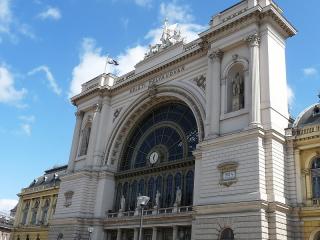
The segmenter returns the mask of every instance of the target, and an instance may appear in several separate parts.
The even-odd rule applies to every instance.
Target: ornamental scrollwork
[[[120,114],[122,109],[122,108],[121,106],[120,108],[118,108],[114,111],[113,118],[113,123]]]
[[[194,81],[198,87],[204,91],[205,91],[206,87],[206,77],[203,75],[201,75],[193,79],[193,83]]]

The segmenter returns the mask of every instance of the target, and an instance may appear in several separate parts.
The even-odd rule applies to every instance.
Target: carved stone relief
[[[204,91],[205,91],[206,87],[206,77],[203,75],[201,75],[197,77],[192,80],[192,81],[196,83],[196,85]]]

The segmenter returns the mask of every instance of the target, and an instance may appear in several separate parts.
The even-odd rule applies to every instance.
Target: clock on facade
[[[158,152],[152,152],[149,157],[149,160],[150,164],[154,164],[157,163],[158,159],[159,159],[159,155]]]

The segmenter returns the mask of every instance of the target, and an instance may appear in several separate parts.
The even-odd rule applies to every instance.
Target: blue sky
[[[75,110],[68,98],[79,91],[81,83],[103,72],[106,54],[113,56],[121,62],[119,68],[107,70],[122,74],[129,70],[143,55],[148,45],[155,42],[158,38],[164,17],[168,18],[170,23],[179,22],[187,41],[193,39],[197,33],[207,28],[211,16],[237,2],[236,0],[204,0],[198,1],[182,0],[70,0],[0,0],[0,139],[1,153],[0,210],[6,210],[14,204],[17,198],[16,194],[36,177],[42,174],[44,170],[58,164],[66,164],[68,160],[75,119],[74,114]],[[285,15],[299,31],[298,35],[287,41],[287,76],[291,94],[291,112],[294,117],[307,106],[317,101],[316,93],[320,90],[319,77],[320,72],[319,48],[320,36],[318,11],[320,4],[319,0],[308,0],[307,4],[300,1],[277,0]]]

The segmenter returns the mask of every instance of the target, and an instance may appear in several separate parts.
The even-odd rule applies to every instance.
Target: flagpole
[[[104,73],[106,73],[107,67],[109,57],[108,53],[107,56],[105,63]]]

